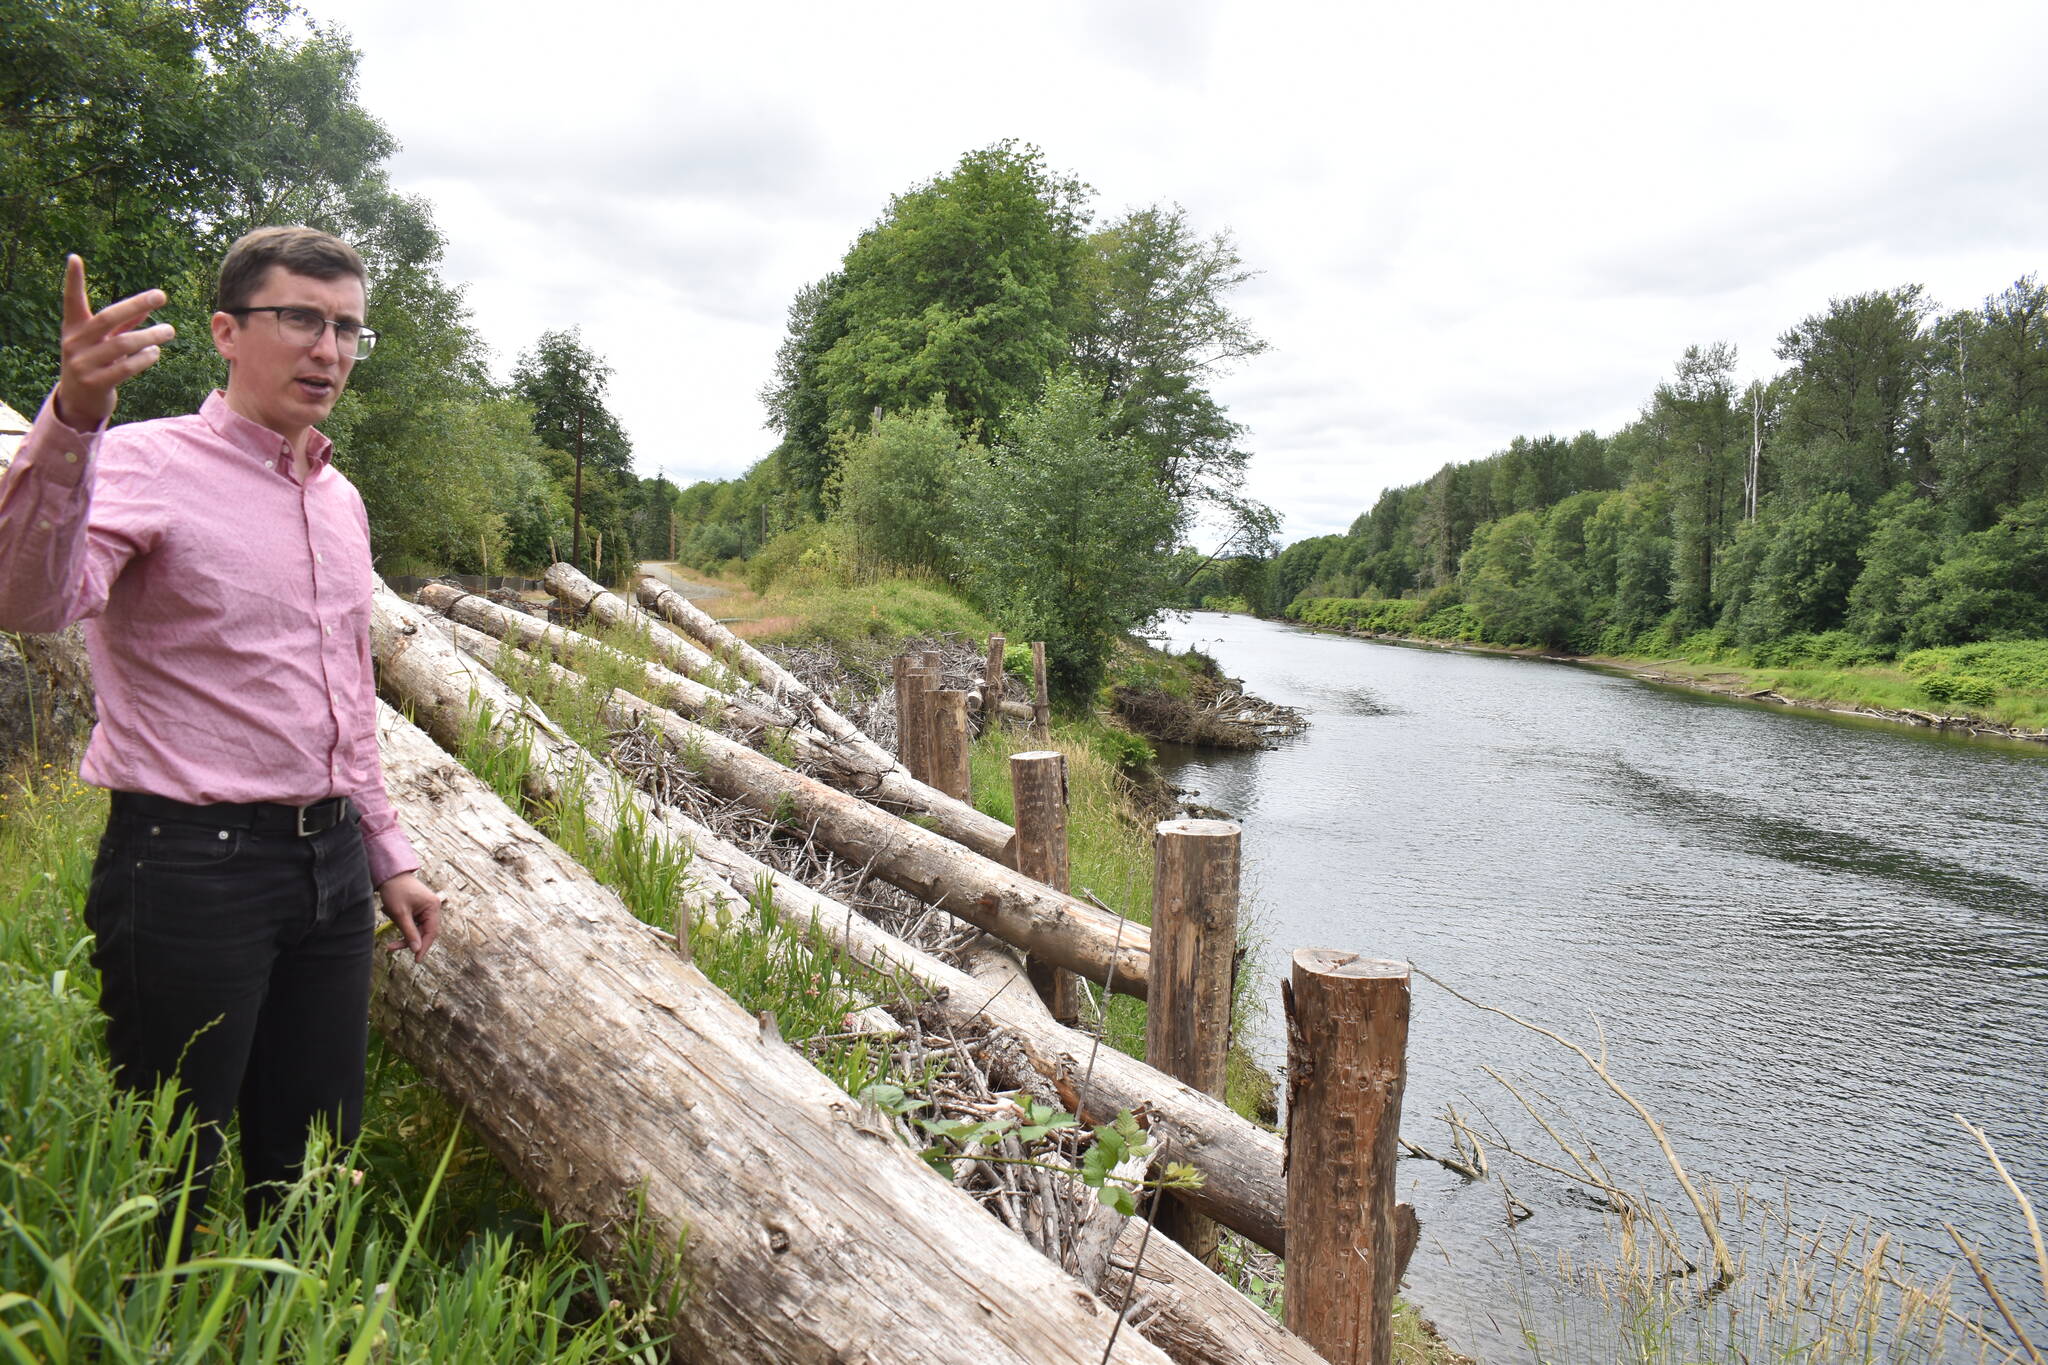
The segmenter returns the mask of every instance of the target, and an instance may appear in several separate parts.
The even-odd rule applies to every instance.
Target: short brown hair
[[[353,274],[368,289],[367,269],[354,247],[329,233],[301,226],[270,226],[256,229],[235,240],[221,266],[215,302],[216,311],[231,312],[246,307],[272,265],[280,265],[290,272],[326,281]]]

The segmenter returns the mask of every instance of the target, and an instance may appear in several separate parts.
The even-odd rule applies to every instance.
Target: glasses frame
[[[292,305],[264,305],[221,310],[231,316],[242,317],[252,313],[271,313],[275,318],[280,337],[311,349],[319,344],[320,332],[310,339],[301,341],[291,336],[286,323],[285,314],[317,319],[323,332],[330,327],[334,329],[337,351],[355,360],[362,359],[374,350],[379,335],[374,329],[325,317],[312,310]],[[344,326],[353,328],[356,337],[353,351],[344,346]]]

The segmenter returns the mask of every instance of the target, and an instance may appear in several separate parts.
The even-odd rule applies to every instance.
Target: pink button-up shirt
[[[375,883],[419,866],[386,797],[375,733],[375,696],[367,630],[373,581],[366,514],[358,491],[330,462],[332,443],[313,433],[306,483],[296,480],[283,437],[233,412],[217,390],[195,415],[125,425],[82,436],[61,422],[47,400],[0,487],[0,628],[47,633],[83,618],[99,713],[80,771],[89,784],[201,803],[261,801],[303,805],[344,793],[355,801]]]

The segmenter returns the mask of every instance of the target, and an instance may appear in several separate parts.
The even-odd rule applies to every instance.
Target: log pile
[[[1191,1160],[1210,1178],[1189,1203],[1278,1251],[1284,1222],[1279,1142],[1221,1105],[1072,1029],[1062,1028],[1025,989],[984,988],[973,978],[898,938],[832,896],[768,865],[710,830],[708,823],[740,821],[751,827],[757,850],[788,866],[794,844],[803,878],[830,876],[843,896],[875,899],[858,863],[874,854],[857,843],[840,855],[819,848],[824,821],[805,816],[792,823],[784,795],[801,789],[801,773],[769,774],[743,744],[628,693],[614,693],[614,716],[625,742],[614,753],[644,786],[683,798],[713,820],[702,823],[665,802],[634,794],[656,809],[662,830],[687,833],[704,890],[716,896],[765,885],[777,915],[821,929],[853,960],[919,983],[923,1014],[905,1027],[943,1028],[949,1036],[985,1038],[976,1049],[994,1097],[993,1084],[1048,1097],[1094,1124],[1130,1108],[1147,1114],[1163,1160]],[[1132,1307],[1177,1360],[1263,1359],[1308,1361],[1317,1358],[1197,1264],[1177,1266],[1163,1239],[1154,1237],[1137,1294],[1104,1285],[1112,1301]],[[988,1183],[983,1194],[1040,1241],[1059,1214],[1042,1192],[1027,1201],[1021,1182]],[[378,648],[381,663],[397,643],[413,654],[445,650],[455,626],[431,648],[418,640],[436,632],[385,607]],[[929,879],[891,895],[894,915],[928,917],[947,895]],[[1121,987],[1139,985],[1149,968],[1112,939],[1112,952],[1099,963]],[[462,696],[492,694],[500,708],[521,705],[485,672],[454,665]],[[775,783],[766,803],[732,781],[722,791],[704,772],[715,765]],[[814,719],[813,704],[787,685],[762,685],[761,693]],[[576,769],[559,736],[542,743],[557,771]],[[811,736],[820,757],[837,747],[807,722],[782,733]],[[429,720],[441,712],[443,729],[457,686],[442,686],[439,701],[423,708]],[[967,857],[970,877],[988,875],[981,860],[955,844],[952,858]],[[1032,915],[1000,926],[1030,941]],[[487,654],[498,642],[470,635],[465,642]],[[1122,1265],[1129,1266],[1130,1234],[1125,1230]],[[717,745],[717,764],[706,763],[707,746]],[[1143,934],[1137,926],[1121,926],[1113,934]],[[1104,1240],[1100,1264],[1112,1263]],[[1251,1314],[1233,1328],[1238,1309]]]
[[[1115,687],[1112,707],[1137,733],[1174,743],[1231,750],[1257,750],[1271,747],[1278,739],[1297,734],[1306,728],[1306,719],[1298,709],[1269,702],[1245,693],[1240,683],[1230,679],[1198,677],[1191,697],[1181,697],[1157,688]]]

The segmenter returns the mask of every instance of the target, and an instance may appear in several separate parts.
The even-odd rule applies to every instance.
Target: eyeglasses
[[[223,311],[233,316],[243,316],[252,313],[269,313],[274,315],[281,336],[290,342],[310,348],[317,345],[325,329],[331,326],[334,330],[338,352],[345,356],[359,358],[373,351],[378,335],[375,331],[354,322],[327,319],[315,311],[289,306],[252,306]]]

